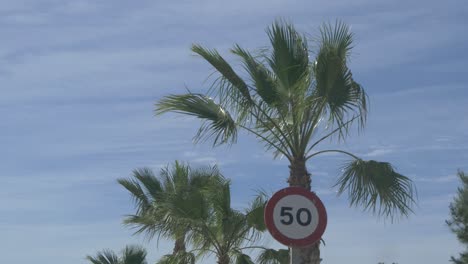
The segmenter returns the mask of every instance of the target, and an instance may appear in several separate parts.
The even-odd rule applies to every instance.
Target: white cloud
[[[433,177],[414,177],[413,179],[416,181],[422,182],[439,183],[447,183],[456,181],[459,178],[455,175],[445,175],[447,176]]]
[[[395,152],[395,149],[387,148],[382,148],[380,149],[375,149],[363,155],[365,157],[371,157],[386,156],[384,155],[389,154]]]

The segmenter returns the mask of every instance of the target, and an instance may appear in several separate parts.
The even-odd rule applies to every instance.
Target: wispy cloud
[[[459,178],[455,175],[445,175],[447,176],[433,177],[414,177],[414,180],[419,182],[438,183],[444,183],[453,182],[457,180]]]
[[[395,149],[389,148],[382,148],[378,149],[374,149],[367,153],[363,154],[364,157],[373,157],[386,156],[384,155],[389,154],[395,152]]]

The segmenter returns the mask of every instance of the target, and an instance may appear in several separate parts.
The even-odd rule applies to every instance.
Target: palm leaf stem
[[[237,231],[240,226],[241,228],[242,222],[241,224],[240,220],[230,233],[227,240],[228,241],[227,246],[227,248],[229,248],[235,243],[235,239],[231,239],[234,238],[235,238],[236,232]],[[245,232],[249,230],[242,230],[242,238]]]
[[[274,143],[269,140],[260,134],[249,128],[243,125],[239,124],[239,128],[240,127],[252,133],[258,137],[262,139],[272,146],[278,151],[287,157],[289,161],[291,161],[291,157],[288,153],[284,151],[278,146]]]
[[[354,117],[350,120],[342,124],[338,127],[326,135],[321,138],[309,147],[306,153],[310,151],[317,145],[321,142],[329,137],[341,129],[345,126],[349,124],[360,116],[359,114],[358,116]]]
[[[288,149],[290,149],[292,153],[290,154],[292,155],[286,155],[285,153],[281,152],[279,148],[273,144],[268,141],[267,140],[268,143],[273,145],[276,149],[286,156],[294,156],[295,151],[293,146],[290,141],[289,143],[288,137],[284,134],[282,130],[277,123],[258,106],[255,104],[259,111],[261,111],[264,116],[269,120],[278,131],[280,133],[279,137],[272,129],[268,129],[275,137],[280,143],[283,148],[287,150]],[[252,115],[266,127],[269,125],[262,121],[262,119],[257,115],[252,113]],[[245,129],[246,129],[246,127],[239,125],[241,127]]]
[[[299,133],[301,133],[297,131],[297,126],[293,125],[298,123],[295,109],[296,107],[294,101],[295,100],[291,100],[291,104],[292,120],[293,124],[292,128],[293,136],[295,144],[294,148],[300,149],[300,142],[299,137],[300,137]]]
[[[261,114],[269,120],[278,131],[280,134],[281,138],[279,137],[270,129],[271,132],[278,140],[285,149],[290,149],[292,153],[291,152],[291,156],[294,156],[295,153],[294,148],[292,144],[288,139],[289,137],[285,134],[284,133],[281,128],[268,113],[267,113],[253,100],[250,102],[255,106],[257,110],[261,112]],[[264,125],[266,125],[265,123],[261,121],[262,119],[257,115],[252,113],[252,115]],[[284,115],[281,114],[281,111],[278,111],[279,114],[282,120],[282,122],[286,124],[286,119],[285,121]],[[284,145],[283,141],[286,142],[287,146]],[[275,147],[278,151],[279,151],[279,149]],[[291,133],[291,131],[288,132]]]
[[[314,132],[314,129],[315,127],[318,123],[320,119],[320,115],[316,115],[311,122],[307,122],[305,128],[303,129],[301,141],[301,145],[305,148],[307,147],[307,143],[310,138]],[[304,155],[309,152],[312,148],[313,147],[311,147],[302,154]],[[307,120],[309,116],[309,113],[307,113]]]
[[[306,127],[304,130],[304,132],[301,144],[303,145],[307,145],[307,142],[310,138],[314,132],[314,127],[320,122],[321,116],[320,114],[316,114],[312,116],[313,120],[313,122],[306,122]],[[318,108],[321,109],[324,107],[325,103],[323,100]],[[310,111],[307,111],[307,118],[304,120],[308,120],[310,113]],[[306,153],[312,149],[312,147],[305,152]],[[316,108],[314,108],[314,111],[316,111]],[[305,146],[306,149],[307,146]]]
[[[202,225],[202,229],[204,229],[208,232],[208,236],[209,240],[211,240],[214,247],[215,247],[216,251],[220,252],[222,250],[222,246],[220,242],[216,239],[216,235],[208,228],[203,224]]]
[[[360,158],[349,152],[341,150],[323,150],[312,154],[306,157],[306,161],[307,160],[315,156],[320,154],[329,152],[342,153],[350,156],[357,160],[361,159]]]
[[[239,248],[240,250],[251,249],[262,249],[266,250],[270,249],[265,247],[259,246],[247,246],[245,247]]]

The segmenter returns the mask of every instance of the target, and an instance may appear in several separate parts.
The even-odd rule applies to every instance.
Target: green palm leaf
[[[144,234],[146,239],[150,240],[156,235],[165,237],[169,239],[173,237],[172,228],[164,223],[161,218],[161,213],[155,212],[155,209],[148,209],[145,211],[136,215],[128,215],[123,219],[123,224],[135,230],[134,235],[140,234]]]
[[[353,36],[348,27],[343,23],[338,22],[334,27],[329,24],[325,24],[321,29],[321,37],[319,41],[320,45],[316,60],[314,67],[314,72],[316,83],[315,90],[313,97],[321,98],[327,107],[322,110],[328,113],[330,122],[337,124],[339,126],[343,124],[347,121],[347,114],[351,112],[361,117],[360,122],[362,127],[367,116],[367,95],[360,85],[354,81],[352,74],[347,65],[347,58],[352,47]]]
[[[260,96],[267,104],[272,106],[274,105],[278,106],[281,100],[281,96],[275,86],[276,86],[273,76],[269,71],[264,65],[260,63],[247,51],[241,48],[239,45],[235,45],[235,46],[231,51],[242,58],[245,68],[251,77],[256,91]]]
[[[236,124],[229,113],[222,106],[217,104],[210,98],[200,94],[189,93],[184,95],[172,95],[166,97],[157,103],[156,114],[161,114],[170,111],[194,116],[203,120],[206,121],[200,128],[194,139],[199,140],[205,138],[214,137],[214,145],[226,143],[232,143],[236,141],[237,135],[237,129]]]
[[[357,159],[346,164],[343,170],[343,174],[339,179],[336,184],[339,188],[338,193],[341,194],[347,190],[351,206],[363,206],[364,210],[369,210],[378,215],[388,216],[392,218],[398,215],[402,215],[406,216],[412,212],[411,205],[415,203],[414,196],[414,187],[410,179],[396,172],[389,163],[376,161],[372,160],[368,161]]]
[[[238,253],[235,257],[235,264],[254,264],[254,263],[250,257],[251,256],[245,255],[247,254]]]
[[[167,255],[163,256],[160,260],[155,263],[158,264],[195,264],[196,257],[193,253],[185,252],[180,252],[174,255]]]
[[[146,254],[147,256],[146,250],[138,246],[127,246],[122,252],[122,256],[119,258],[113,251],[109,250],[104,250],[97,253],[95,257],[89,256],[85,258],[93,264],[147,264],[146,259]]]
[[[206,49],[199,45],[192,45],[192,51],[200,55],[214,67],[230,85],[221,87],[226,88],[226,91],[222,91],[220,94],[232,96],[234,92],[238,97],[241,96],[244,102],[248,103],[251,99],[250,93],[247,85],[235,72],[232,68],[216,50],[212,50]]]
[[[251,203],[249,207],[246,212],[247,220],[248,224],[258,231],[262,232],[266,230],[266,227],[264,219],[264,212],[266,204],[268,199],[264,193],[259,193]]]
[[[306,86],[298,85],[298,83],[304,80],[304,76],[310,77],[309,72],[309,65],[308,48],[306,39],[296,31],[292,25],[281,21],[276,21],[267,31],[272,48],[272,52],[271,56],[268,60],[271,67],[277,77],[282,89],[290,96],[295,95],[302,95],[308,87]]]
[[[119,261],[118,257],[115,253],[110,250],[104,250],[103,251],[96,253],[98,254],[94,257],[90,256],[85,257],[92,263],[95,264],[120,264]]]
[[[125,264],[146,264],[146,254],[147,256],[146,250],[140,247],[134,246],[125,246],[127,247],[123,250],[122,263]]]
[[[134,202],[137,206],[137,212],[141,212],[141,211],[150,206],[150,201],[147,196],[144,190],[143,189],[136,180],[130,179],[118,179],[118,183],[121,185],[130,192],[131,195]]]
[[[288,264],[289,262],[289,250],[285,249],[273,250],[275,249],[266,249],[261,252],[257,258],[257,260],[258,264]]]
[[[142,169],[137,169],[133,171],[133,175],[138,181],[142,188],[147,194],[147,195],[153,199],[156,199],[161,195],[162,189],[161,183],[159,179],[155,176],[152,170],[148,168],[140,168]]]

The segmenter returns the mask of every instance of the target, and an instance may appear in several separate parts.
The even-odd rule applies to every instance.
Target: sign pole
[[[290,247],[290,264],[299,264],[300,262],[300,258],[299,249],[296,247]]]

